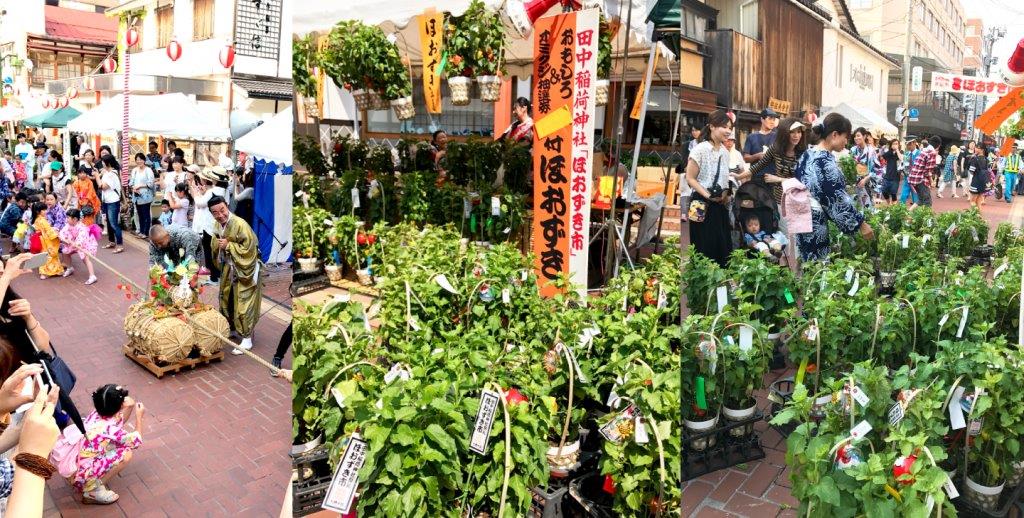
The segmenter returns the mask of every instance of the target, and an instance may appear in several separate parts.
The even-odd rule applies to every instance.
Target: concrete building
[[[984,52],[983,35],[984,37],[984,24],[982,19],[978,18],[971,18],[966,20],[965,37],[965,49],[963,63],[963,70],[965,75],[976,75],[982,69],[983,65],[982,59]]]
[[[913,0],[915,4],[911,25],[912,29],[911,55],[933,60],[942,68],[952,73],[960,73],[965,51],[964,39],[966,20],[961,0]],[[905,54],[906,20],[909,0],[848,0],[847,3],[859,31],[872,45],[889,54]]]

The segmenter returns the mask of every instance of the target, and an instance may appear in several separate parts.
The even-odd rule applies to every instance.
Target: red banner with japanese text
[[[558,291],[550,282],[565,273],[582,294],[586,291],[589,243],[595,101],[596,65],[598,54],[598,10],[590,9],[538,19],[534,26],[534,70],[533,105],[536,140],[533,147],[534,159],[534,199],[533,250],[538,281],[542,295],[551,296]]]
[[[423,52],[422,64],[424,96],[428,113],[441,113],[441,93],[440,76],[437,69],[440,62],[442,53],[443,13],[430,10],[419,16],[420,28],[420,41]]]

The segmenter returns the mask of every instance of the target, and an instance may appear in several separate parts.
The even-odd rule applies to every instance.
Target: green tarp
[[[649,14],[647,21],[654,23],[656,29],[669,28],[674,28],[678,30],[680,26],[681,6],[681,0],[658,0],[656,4]]]
[[[67,126],[67,122],[81,115],[81,112],[71,107],[64,107],[66,108],[52,109],[28,118],[22,120],[21,123],[26,126],[45,128],[63,128]]]

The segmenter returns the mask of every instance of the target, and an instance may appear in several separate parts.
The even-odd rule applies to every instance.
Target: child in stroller
[[[775,261],[779,260],[783,254],[784,244],[760,228],[760,220],[756,214],[747,214],[744,218],[744,241],[747,247],[754,249],[762,254],[771,258]]]

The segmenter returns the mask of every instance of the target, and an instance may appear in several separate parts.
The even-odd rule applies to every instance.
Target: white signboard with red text
[[[932,72],[931,87],[931,92],[943,92],[966,93],[996,97],[1005,96],[1010,90],[1010,86],[998,79],[987,78]]]

